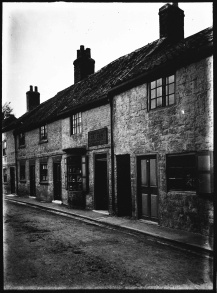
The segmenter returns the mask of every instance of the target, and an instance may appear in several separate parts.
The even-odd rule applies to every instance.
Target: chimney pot
[[[33,91],[33,87],[34,86],[30,85],[30,91]]]
[[[37,86],[35,86],[35,92],[37,92]]]

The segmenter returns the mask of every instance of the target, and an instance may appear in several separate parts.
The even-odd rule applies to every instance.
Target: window
[[[20,163],[20,180],[25,180],[26,179],[25,170],[25,163]]]
[[[83,155],[85,156],[71,156],[67,158],[67,181],[66,188],[70,190],[71,191],[87,191],[88,189],[88,185],[87,166],[87,156]]]
[[[3,171],[3,182],[6,183],[7,183],[7,169],[4,168]]]
[[[40,140],[47,140],[47,125],[44,125],[40,127]]]
[[[19,146],[24,146],[25,144],[25,133],[20,133],[19,136]]]
[[[175,102],[175,77],[176,76],[173,75],[166,77],[153,81],[149,84],[149,95],[148,104],[149,102],[148,108],[149,110],[162,107],[173,105]]]
[[[72,114],[71,121],[71,133],[72,135],[75,134],[81,133],[81,112],[78,113],[73,115]]]
[[[40,180],[41,182],[46,181],[48,181],[48,168],[47,163],[41,163],[40,166]]]
[[[187,191],[196,190],[196,161],[195,154],[184,154],[180,155],[168,155],[167,158],[167,184],[168,190],[180,190]]]
[[[6,141],[3,141],[3,156],[6,156],[6,151],[7,145]]]
[[[168,191],[170,190],[193,191],[197,191],[198,194],[209,194],[213,193],[213,153],[209,151],[194,153],[185,154],[181,154],[167,155],[167,187]]]

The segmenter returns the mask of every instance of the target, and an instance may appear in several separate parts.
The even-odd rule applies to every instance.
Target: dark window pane
[[[208,155],[200,155],[202,156],[198,156],[198,170],[201,171],[210,171],[210,156]]]
[[[211,174],[206,174],[207,173],[203,174],[199,174],[199,179],[198,177],[199,185],[199,189],[200,193],[211,193]]]

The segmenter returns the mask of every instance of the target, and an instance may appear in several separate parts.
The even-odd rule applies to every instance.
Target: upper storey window
[[[43,140],[47,140],[47,125],[44,125],[40,127],[40,140],[42,141]]]
[[[77,113],[73,115],[72,114],[71,121],[71,135],[77,134],[81,133],[81,112],[80,112],[78,113]]]
[[[25,144],[25,133],[20,133],[19,136],[19,146],[24,146]]]
[[[152,81],[149,85],[149,110],[157,108],[169,106],[174,104],[175,102],[175,77],[176,76],[172,75],[171,76],[165,77]]]

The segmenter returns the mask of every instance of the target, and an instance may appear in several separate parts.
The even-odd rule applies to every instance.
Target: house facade
[[[27,92],[27,113],[18,119],[13,134],[15,138],[15,157],[17,192],[20,196],[35,196],[37,200],[50,202],[56,199],[73,208],[82,208],[106,211],[117,216],[126,216],[158,223],[163,226],[209,235],[213,235],[213,59],[212,28],[208,28],[188,38],[184,38],[184,12],[176,5],[165,4],[159,11],[160,34],[159,39],[137,50],[114,61],[95,73],[94,68],[95,61],[91,58],[90,49],[83,46],[77,51],[77,58],[74,62],[75,83],[40,105],[40,96],[36,88]]]

